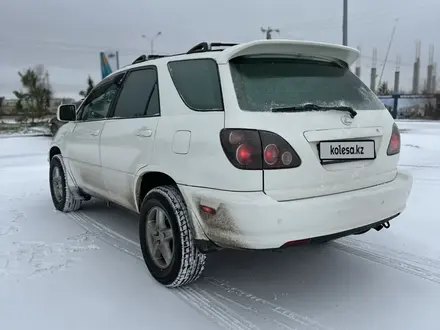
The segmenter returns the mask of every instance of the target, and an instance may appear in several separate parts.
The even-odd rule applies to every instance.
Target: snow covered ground
[[[204,278],[192,286],[174,290],[164,289],[151,278],[142,260],[137,238],[137,220],[134,215],[96,200],[85,204],[81,212],[67,215],[54,211],[48,188],[47,137],[0,137],[0,328],[10,330],[39,329],[43,330],[62,329],[108,330],[117,329],[235,329],[239,330],[344,329],[351,330],[412,329],[439,330],[440,290],[440,150],[440,123],[399,121],[403,143],[400,165],[402,169],[412,172],[415,179],[407,210],[398,218],[392,221],[390,229],[346,238],[321,246],[298,247],[278,252],[247,252],[225,251],[210,255]]]

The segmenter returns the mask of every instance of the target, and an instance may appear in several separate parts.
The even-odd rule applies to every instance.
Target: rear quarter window
[[[299,106],[306,103],[312,103],[322,106],[349,106],[356,110],[381,110],[385,107],[376,96],[362,81],[347,68],[335,63],[314,60],[285,58],[249,58],[243,57],[235,59],[230,62],[231,73],[238,102],[241,109],[251,111],[269,111],[275,107]]]
[[[168,67],[169,71],[175,87],[184,103],[191,109],[197,111],[223,111],[223,105],[220,81],[217,63],[211,59],[196,59],[192,60],[185,60],[169,62]]]

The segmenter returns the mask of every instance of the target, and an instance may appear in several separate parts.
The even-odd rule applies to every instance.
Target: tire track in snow
[[[237,317],[233,311],[225,306],[220,306],[212,302],[215,298],[207,292],[203,294],[189,287],[184,287],[172,290],[175,295],[207,317],[212,321],[225,329],[250,330],[260,330],[249,322],[240,317]],[[143,261],[140,244],[118,233],[104,225],[98,222],[84,213],[80,211],[74,212],[68,214],[77,224],[94,235],[99,239],[130,256]]]
[[[269,321],[271,324],[276,323],[279,329],[288,330],[297,330],[297,328],[293,328],[278,320],[274,319],[269,319],[269,318],[262,315],[259,310],[254,307],[247,306],[236,301],[216,292],[214,292],[215,296],[226,303],[238,307],[238,309],[245,311],[243,312],[251,313],[259,317],[259,318],[263,318],[265,321]]]
[[[233,330],[260,330],[258,327],[235,312],[217,299],[210,293],[204,290],[196,290],[189,286],[185,287],[174,289],[175,293],[183,300],[194,307],[216,323],[222,326],[223,328]]]
[[[396,250],[383,245],[363,241],[349,237],[345,237],[341,242],[366,249],[380,251],[387,251],[387,253],[391,255],[395,255],[404,259],[421,265],[422,266],[427,266],[436,269],[440,271],[440,259],[434,259],[413,254],[403,251]]]
[[[112,246],[122,252],[140,260],[143,260],[141,250],[139,244],[123,236],[116,233],[117,235],[109,228],[100,224],[82,212],[72,212],[67,215],[72,219],[81,227],[86,231],[90,233],[98,239]]]
[[[54,273],[68,268],[79,259],[72,254],[75,253],[98,249],[98,247],[91,242],[82,234],[67,238],[67,242],[55,243],[32,241],[11,240],[1,241],[0,252],[0,277],[7,279],[16,279],[18,282],[21,279],[30,279]],[[8,211],[13,215],[6,221],[0,222],[0,236],[13,235],[18,233],[21,229],[21,223],[27,219],[25,214],[14,208]]]
[[[91,250],[99,249],[95,244],[87,242],[83,237],[79,241],[76,236],[67,238],[68,241],[74,241],[74,244],[68,243],[52,243],[33,241],[26,241],[12,242],[11,246],[6,246],[2,249],[8,251],[0,253],[0,276],[6,278],[14,278],[18,280],[22,279],[31,279],[64,270],[68,268],[79,260],[74,254]],[[78,237],[85,235],[81,233]]]
[[[422,169],[427,168],[436,169],[440,168],[440,165],[432,164],[421,164],[417,165],[405,164],[400,164],[397,166],[402,167],[411,168],[415,168],[419,169],[420,168]]]
[[[245,291],[241,289],[237,288],[231,286],[225,281],[210,277],[204,277],[205,281],[216,287],[220,288],[228,293],[232,293],[246,301],[250,305],[254,307],[249,307],[243,304],[240,304],[242,308],[251,310],[255,308],[259,305],[265,307],[265,309],[270,311],[276,315],[281,316],[281,319],[288,320],[295,323],[296,326],[304,326],[308,329],[323,330],[328,330],[329,328],[310,318],[299,314],[285,308],[267,300],[256,296],[251,293]],[[284,326],[288,326],[285,323]]]
[[[394,250],[384,246],[365,242],[351,238],[344,238],[340,240],[330,243],[332,247],[363,258],[404,272],[440,284],[440,260],[414,255],[406,252]]]
[[[17,233],[21,230],[20,221],[24,219],[25,219],[25,214],[15,209],[12,209],[8,211],[13,214],[12,215],[12,219],[9,219],[5,222],[0,222],[0,236],[4,236],[13,234]]]
[[[192,285],[174,289],[171,291],[178,297],[207,317],[224,329],[239,330],[261,330],[258,326],[242,315],[237,310],[250,314],[254,317],[271,323],[269,329],[297,330],[302,329],[327,330],[330,329],[309,318],[301,315],[261,298],[257,297],[238,288],[234,288],[230,286],[224,281],[215,278],[205,277],[198,282]],[[95,220],[83,212],[79,211],[68,214],[73,220],[85,230],[91,233],[96,237],[124,253],[143,261],[142,255],[139,243],[132,240],[118,233]],[[226,296],[231,293],[235,296],[245,300],[244,304]]]

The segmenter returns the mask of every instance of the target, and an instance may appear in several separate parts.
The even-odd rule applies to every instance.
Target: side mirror
[[[63,104],[58,107],[57,114],[57,118],[58,120],[63,122],[74,121],[76,120],[76,106],[72,104]]]

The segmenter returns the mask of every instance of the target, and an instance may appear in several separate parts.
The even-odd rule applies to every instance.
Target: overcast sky
[[[13,90],[20,87],[17,71],[38,64],[43,64],[49,71],[56,96],[78,97],[78,92],[85,87],[87,75],[91,74],[95,81],[100,81],[99,50],[119,49],[121,66],[134,60],[138,55],[149,52],[149,40],[141,38],[142,34],[152,36],[161,30],[162,35],[155,40],[155,52],[169,53],[185,51],[201,41],[228,41],[241,42],[264,38],[259,27],[268,26],[281,29],[281,33],[273,37],[342,43],[342,0],[223,0],[219,1],[207,0],[127,0],[123,1],[87,0],[66,1],[60,0],[0,0],[0,95],[11,96]],[[354,47],[361,46],[363,57],[361,61],[362,69],[362,78],[368,85],[373,47],[378,48],[378,70],[380,74],[395,19],[399,18],[396,32],[384,76],[391,83],[397,55],[401,55],[401,86],[410,90],[413,63],[415,56],[415,41],[420,38],[422,45],[422,60],[421,81],[425,80],[429,46],[433,44],[436,49],[435,60],[440,63],[440,0],[349,0],[349,25],[348,44]]]

